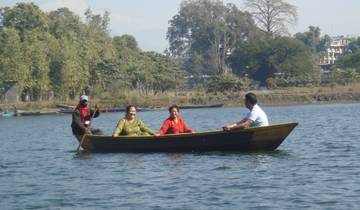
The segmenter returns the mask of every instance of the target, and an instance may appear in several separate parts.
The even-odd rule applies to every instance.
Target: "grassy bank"
[[[320,87],[308,88],[291,88],[267,91],[255,91],[257,94],[262,104],[269,105],[283,105],[306,104],[313,104],[336,103],[347,103],[360,102],[360,84],[351,84],[353,85],[343,86]]]
[[[129,104],[134,104],[140,107],[152,107],[156,108],[163,107],[167,107],[172,104],[185,105],[192,105],[223,104],[226,106],[243,106],[243,99],[246,92],[239,91],[241,92],[208,93],[203,90],[199,90],[195,91],[187,91],[169,92],[161,94],[142,94],[135,92],[129,92],[113,94],[106,94],[99,96],[95,96],[91,97],[91,104],[97,104],[103,108],[123,107]],[[271,90],[254,90],[253,92],[258,95],[259,103],[263,105],[284,105],[307,104],[341,103],[360,102],[360,84],[353,84],[346,86],[318,87],[310,88],[291,88]],[[78,101],[77,100],[69,101],[48,101],[21,103],[15,104],[19,110],[53,111],[57,109],[56,104],[76,105]],[[13,105],[6,105],[2,104],[0,107],[4,110],[8,109],[10,112]]]

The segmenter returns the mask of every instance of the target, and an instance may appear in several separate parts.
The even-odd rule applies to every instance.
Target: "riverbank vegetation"
[[[198,89],[190,91],[169,91],[164,93],[160,93],[156,95],[150,94],[148,95],[137,92],[120,92],[115,95],[101,95],[101,97],[93,97],[90,102],[90,106],[98,105],[101,110],[117,108],[124,108],[124,105],[134,104],[143,109],[166,110],[169,105],[176,104],[184,106],[189,105],[205,105],[222,104],[226,107],[244,107],[243,101],[246,91],[226,92],[214,92],[210,93],[205,90]],[[348,103],[360,102],[360,84],[355,84],[351,85],[341,86],[315,87],[310,88],[306,87],[292,87],[273,90],[254,90],[258,97],[260,105],[271,106],[277,106],[319,104]],[[58,104],[64,104],[64,101],[58,100],[50,101],[26,102],[21,102],[16,105],[18,110],[45,111],[53,112],[59,110]],[[75,99],[67,101],[66,105],[71,106],[76,106],[79,101]],[[6,107],[0,105],[1,110],[5,110]]]
[[[337,63],[324,70],[318,64],[323,52],[330,45],[330,36],[321,34],[319,27],[309,26],[309,31],[303,32],[290,36],[287,31],[287,26],[295,23],[297,18],[296,8],[282,1],[247,1],[246,10],[241,10],[233,4],[225,4],[217,0],[188,0],[182,2],[178,11],[169,22],[167,37],[170,47],[163,53],[142,51],[132,35],[111,36],[109,32],[110,13],[95,14],[89,9],[84,13],[84,20],[67,8],[61,8],[54,11],[44,12],[34,3],[19,3],[12,7],[0,7],[0,88],[8,81],[16,81],[22,106],[50,106],[56,103],[76,103],[79,95],[84,93],[105,106],[120,106],[131,103],[147,106],[166,106],[173,103],[186,104],[199,104],[222,103],[230,106],[242,104],[242,95],[247,91],[256,91],[265,104],[283,104],[350,101],[359,101],[357,94],[360,78],[360,38],[353,38],[344,56],[338,59]],[[258,14],[268,10],[275,10],[274,14],[268,18]],[[5,89],[1,88],[1,94],[3,98]],[[278,22],[266,22],[270,18]]]

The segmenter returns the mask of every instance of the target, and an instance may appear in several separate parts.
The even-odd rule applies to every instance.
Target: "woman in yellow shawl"
[[[136,118],[136,108],[134,105],[130,105],[126,107],[126,113],[125,117],[119,120],[117,126],[114,131],[113,134],[114,137],[119,136],[144,136],[154,135],[154,134],[149,128],[145,127],[145,125],[140,119]]]

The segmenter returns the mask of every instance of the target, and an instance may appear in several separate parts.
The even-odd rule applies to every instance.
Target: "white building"
[[[323,52],[320,61],[320,65],[322,66],[331,65],[335,63],[335,62],[338,58],[346,53],[347,53],[347,49],[350,42],[350,40],[349,39],[344,37],[345,36],[339,36],[335,37],[332,37],[331,40],[330,46],[327,48],[325,52]]]

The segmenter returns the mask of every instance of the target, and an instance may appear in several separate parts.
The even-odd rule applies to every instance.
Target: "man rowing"
[[[89,99],[87,95],[82,95],[81,94],[79,103],[75,109],[72,115],[72,123],[71,125],[73,134],[80,142],[84,134],[92,134],[100,132],[100,130],[98,129],[91,129],[90,131],[90,126],[93,118],[99,117],[100,113],[98,108],[96,104],[95,106],[95,110],[91,110],[89,105],[88,103]]]

